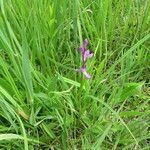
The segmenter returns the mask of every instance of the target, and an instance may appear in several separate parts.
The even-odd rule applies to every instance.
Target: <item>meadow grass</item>
[[[58,150],[56,149],[65,150],[146,150],[150,149],[150,109],[149,105],[150,101],[150,0],[29,0],[0,0],[0,149],[17,150],[31,150],[35,149],[40,150]],[[86,80],[83,75],[75,70],[81,67],[82,60],[79,48],[82,44],[84,39],[89,39],[89,49],[94,53],[94,57],[87,61],[88,71],[92,76],[91,80]]]

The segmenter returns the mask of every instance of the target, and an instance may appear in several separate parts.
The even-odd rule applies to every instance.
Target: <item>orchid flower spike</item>
[[[93,56],[93,53],[90,52],[90,50],[87,50],[88,41],[89,40],[85,39],[82,46],[80,47],[80,51],[82,54],[82,68],[78,70],[80,71],[78,72],[82,72],[86,78],[86,79],[90,79],[91,77],[86,71],[86,64],[87,60]]]

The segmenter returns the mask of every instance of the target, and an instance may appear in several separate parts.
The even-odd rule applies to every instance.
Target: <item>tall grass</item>
[[[111,149],[116,150],[140,149],[145,150],[150,148],[149,116],[150,114],[149,104],[150,96],[150,80],[149,75],[150,67],[150,9],[149,0],[142,1],[140,0],[83,0],[38,0],[0,0],[0,86],[0,148],[5,149],[23,149],[27,150],[38,149],[60,149],[107,150]],[[88,61],[88,72],[92,75],[92,79],[86,80],[81,73],[74,71],[81,67],[81,57],[79,51],[79,47],[86,37],[89,41],[89,48],[94,53],[94,57]]]

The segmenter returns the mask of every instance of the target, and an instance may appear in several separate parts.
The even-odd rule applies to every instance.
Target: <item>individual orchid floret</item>
[[[83,58],[82,58],[85,63],[87,59],[92,57],[93,56],[93,52],[92,54],[89,50],[86,50],[83,55]]]
[[[82,46],[81,45],[80,50],[83,54],[86,50],[86,48],[88,44],[88,40],[86,39],[85,39]]]
[[[80,69],[79,68],[79,72],[82,72],[84,76],[85,76],[87,80],[91,78],[91,77],[86,71],[86,65],[82,65],[84,66]]]
[[[83,45],[82,47],[81,45],[80,50],[82,53],[82,55],[85,51],[85,49]]]
[[[88,44],[88,40],[86,38],[83,43],[83,44],[85,48]]]

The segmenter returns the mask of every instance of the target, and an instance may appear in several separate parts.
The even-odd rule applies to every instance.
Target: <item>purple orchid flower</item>
[[[88,44],[88,40],[86,39],[85,39],[82,46],[81,45],[80,50],[82,54],[82,59],[85,63],[87,59],[92,57],[93,55],[94,54],[89,52],[91,51],[87,50],[86,49],[86,48]]]
[[[82,56],[84,57],[82,58],[85,63],[87,59],[92,57],[93,55],[93,53],[89,53],[91,52],[89,50],[85,50],[85,51]]]
[[[86,38],[83,43],[84,46],[86,47],[88,44],[88,40]]]
[[[86,71],[86,61],[87,61],[89,57],[90,59],[93,55],[93,53],[92,53],[88,50],[87,49],[88,41],[89,40],[85,39],[82,46],[81,45],[80,50],[82,54],[82,60],[83,64],[81,69],[79,69],[79,72],[82,72],[86,78],[86,79],[90,79],[91,77]]]
[[[87,80],[91,78],[91,77],[86,71],[86,65],[84,65],[80,70],[79,68],[79,72],[82,72],[86,78]]]
[[[81,45],[80,50],[83,54],[86,50],[86,48],[88,44],[88,40],[86,39],[85,39],[82,46]]]

